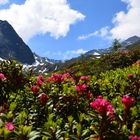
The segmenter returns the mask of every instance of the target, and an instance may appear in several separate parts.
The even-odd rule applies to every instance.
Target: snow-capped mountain
[[[132,44],[140,42],[140,37],[136,36],[133,36],[129,38],[121,43],[122,46],[125,47],[129,45],[133,45]]]
[[[132,47],[130,46],[134,44],[140,43],[140,37],[136,36],[133,36],[129,38],[121,43],[121,48],[118,49],[121,50],[127,50]],[[112,52],[112,48],[110,46],[109,48],[101,49],[96,49],[86,52],[85,55],[86,56],[92,55],[93,56],[96,58],[99,58],[101,55],[111,53]]]
[[[101,55],[106,54],[111,52],[111,49],[109,48],[105,48],[107,49],[95,49],[87,52],[83,55],[87,56],[91,55],[95,57],[95,58],[99,58]]]
[[[58,66],[61,62],[60,60],[56,60],[50,59],[46,57],[42,57],[36,54],[36,53],[32,53],[34,54],[35,62],[31,65],[24,64],[24,68],[32,68],[33,72],[36,73],[46,73],[51,72],[57,70]]]

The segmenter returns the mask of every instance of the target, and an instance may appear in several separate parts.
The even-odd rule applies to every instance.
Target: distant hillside
[[[133,50],[135,48],[139,48],[140,42],[140,37],[136,36],[133,36],[124,41],[120,43],[121,45],[120,51],[121,50]],[[93,55],[91,56],[98,57],[105,54],[111,53],[112,49],[112,47],[107,47],[109,48],[101,49],[94,49],[89,51],[84,54],[86,56]]]
[[[128,66],[130,65],[138,59],[140,59],[140,55],[139,51],[136,51],[135,52],[134,54],[137,52],[137,56],[133,55],[130,53],[136,49],[139,50],[140,48],[140,43],[138,40],[139,37],[134,36],[124,41],[121,45],[122,45],[121,49],[117,53],[111,52],[112,50],[112,48],[101,49],[95,50],[96,49],[87,52],[81,56],[77,57],[78,58],[73,58],[64,62],[57,60],[53,60],[49,59],[46,57],[42,57],[34,53],[35,61],[35,63],[29,67],[33,69],[33,72],[38,73],[48,73],[57,71],[61,70],[59,71],[74,73],[74,74],[78,72],[79,70],[86,74],[87,73],[91,74],[95,72],[96,72],[97,76],[100,71],[104,71],[117,68],[119,67]],[[127,51],[130,51],[128,54],[130,55],[125,55]],[[124,45],[123,47],[123,44],[130,44],[128,45]],[[131,57],[135,57],[133,58],[131,60]],[[124,59],[126,59],[125,61],[124,63]],[[131,40],[131,44],[130,42]]]
[[[52,72],[56,70],[57,70],[58,66],[61,62],[60,60],[56,60],[50,59],[46,57],[42,57],[38,55],[35,53],[33,53],[35,59],[35,63],[34,63],[31,65],[24,65],[24,67],[31,68],[35,74],[42,73],[47,73]]]
[[[93,54],[89,53],[90,55],[82,55],[81,57],[69,60],[59,66],[59,72],[63,72],[62,73],[66,72],[70,73],[74,75],[98,75],[102,72],[106,72],[106,71],[118,68],[123,68],[131,65],[137,61],[138,60],[140,60],[140,42],[138,41],[130,45],[126,46],[122,46],[123,49],[115,52],[111,52],[99,55],[94,55],[95,53]]]
[[[12,60],[14,59],[23,64],[33,64],[35,61],[32,51],[30,49],[23,41],[15,31],[11,25],[6,21],[4,21],[0,20],[0,58],[8,60],[8,59],[12,59]]]
[[[121,43],[122,46],[125,47],[129,46],[140,43],[140,37],[137,36],[133,36],[129,38]]]

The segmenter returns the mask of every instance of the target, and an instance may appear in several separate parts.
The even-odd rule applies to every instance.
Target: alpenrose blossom
[[[133,78],[134,76],[134,74],[128,74],[128,78]]]
[[[39,91],[39,87],[35,85],[34,84],[31,88],[32,92],[35,93],[36,96]]]
[[[36,82],[37,85],[40,86],[43,84],[43,81],[42,81],[38,79]]]
[[[108,117],[112,120],[114,117],[114,109],[110,102],[105,99],[104,100],[102,96],[98,96],[97,99],[90,103],[90,106],[94,109],[102,116],[107,116],[105,115],[110,116]]]
[[[61,76],[64,78],[71,78],[71,75],[69,73],[65,73]]]
[[[64,73],[62,76],[62,79],[65,83],[69,81],[75,82],[72,76],[68,73]]]
[[[15,127],[12,122],[8,122],[5,124],[5,128],[10,131],[14,131]]]
[[[0,80],[2,80],[6,79],[6,78],[3,73],[0,73]]]
[[[82,76],[81,75],[80,80],[86,81],[90,78],[87,76]]]
[[[87,88],[86,84],[78,84],[80,85],[76,85],[76,90],[81,94],[86,92]]]
[[[43,76],[41,75],[40,74],[37,78],[36,84],[39,86],[41,86],[43,84],[44,80]]]
[[[129,137],[129,140],[140,140],[140,137],[135,135],[133,135]]]
[[[42,75],[41,76],[40,74],[37,78],[37,80],[41,80],[43,83],[44,79]]]
[[[48,81],[57,83],[61,83],[64,79],[62,74],[55,74],[57,73],[54,74],[50,77],[46,80]]]
[[[136,100],[132,97],[126,95],[122,97],[122,102],[124,106],[125,110],[130,110],[130,108],[134,105],[135,101]]]
[[[39,98],[41,104],[44,105],[46,104],[48,99],[48,95],[44,93],[42,93]]]

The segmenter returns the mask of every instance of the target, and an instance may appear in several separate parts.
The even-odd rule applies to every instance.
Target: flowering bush
[[[108,119],[113,119],[114,117],[114,109],[110,102],[109,102],[106,100],[101,97],[103,96],[98,96],[96,100],[90,103],[90,106],[94,109],[103,117],[107,116],[110,118]]]
[[[78,75],[73,75],[69,73],[58,74],[56,73],[49,76],[42,76],[44,75],[34,76],[29,70],[28,72],[23,69],[22,65],[18,64],[14,61],[5,61],[0,64],[0,135],[0,139],[5,140],[11,140],[15,139],[24,140],[31,140],[40,139],[44,140],[79,139],[106,139],[104,140],[113,139],[124,139],[139,140],[140,136],[140,71],[140,65],[138,64],[122,69],[113,70],[102,73],[97,77],[94,75],[83,75],[79,71]]]
[[[43,106],[44,105],[47,103],[48,97],[45,93],[42,93],[40,96],[40,102]]]
[[[87,86],[84,84],[78,84],[80,85],[76,85],[76,90],[81,94],[86,92]]]
[[[0,73],[0,80],[2,80],[6,79],[3,73]]]
[[[130,110],[130,108],[134,105],[135,101],[136,100],[132,97],[128,96],[123,96],[122,101],[123,105],[124,103],[125,110]]]
[[[5,128],[10,131],[14,131],[15,127],[14,126],[11,122],[8,122],[5,124]]]
[[[129,140],[140,140],[140,137],[139,137],[135,135],[136,136],[132,136],[128,137],[131,139]]]

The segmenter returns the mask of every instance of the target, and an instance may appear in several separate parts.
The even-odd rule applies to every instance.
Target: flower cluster
[[[130,110],[130,108],[134,105],[135,101],[135,99],[133,97],[127,96],[126,95],[122,97],[122,102],[124,106],[125,110]]]
[[[5,124],[5,128],[10,131],[14,131],[15,127],[12,122],[8,122]]]
[[[105,99],[102,98],[102,96],[98,96],[96,100],[90,103],[90,106],[94,109],[102,116],[108,115],[110,119],[113,119],[114,117],[114,109],[110,102]]]
[[[47,81],[51,82],[56,83],[68,82],[70,80],[74,82],[74,80],[70,74],[69,73],[59,74],[54,73],[52,76],[47,79]]]
[[[80,85],[76,85],[76,90],[81,94],[85,93],[87,89],[87,88],[86,84],[78,84]]]
[[[64,79],[62,74],[55,74],[57,73],[54,74],[46,80],[48,81],[57,83],[61,83],[63,80]]]
[[[63,81],[66,83],[69,81],[73,82],[74,84],[75,82],[75,81],[72,76],[68,73],[64,73],[62,76]]]
[[[133,135],[128,138],[131,140],[140,140],[140,137],[135,135]]]
[[[35,96],[36,94],[37,96],[37,94],[39,91],[39,87],[35,85],[34,84],[31,88],[31,89]]]
[[[87,76],[82,76],[81,75],[80,80],[85,81],[86,81],[90,78]]]
[[[0,80],[2,80],[6,79],[3,73],[0,73]]]
[[[136,75],[132,74],[128,74],[128,78],[130,79],[134,77]]]
[[[47,94],[43,93],[41,94],[39,100],[40,98],[40,102],[43,106],[44,105],[47,103],[48,98]]]
[[[41,86],[42,85],[44,80],[42,75],[39,75],[37,78],[36,84],[39,86]]]

